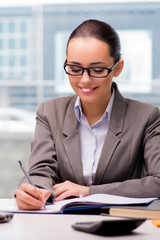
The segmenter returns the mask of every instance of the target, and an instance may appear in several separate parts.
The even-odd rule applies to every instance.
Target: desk
[[[0,239],[5,240],[12,240],[10,239],[17,240],[95,240],[104,239],[111,240],[109,239],[124,240],[152,240],[152,239],[156,240],[160,240],[160,229],[153,226],[150,220],[148,220],[142,224],[139,228],[135,229],[132,234],[124,236],[109,237],[99,236],[87,233],[77,231],[72,229],[71,224],[80,221],[89,221],[100,220],[109,218],[109,217],[89,215],[64,215],[42,214],[15,214],[11,222],[7,223],[0,224]]]

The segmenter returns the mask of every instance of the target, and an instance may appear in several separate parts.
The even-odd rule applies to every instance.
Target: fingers
[[[66,191],[62,193],[54,199],[56,200],[54,201],[60,201],[69,197],[73,195],[68,191]]]
[[[45,203],[49,197],[50,197],[51,193],[49,190],[43,189],[39,189],[40,193],[41,193],[42,197],[44,199]]]
[[[56,198],[65,191],[66,191],[66,187],[62,185],[64,185],[62,182],[61,184],[57,184],[53,186],[54,193],[55,197]]]
[[[44,205],[46,201],[50,195],[50,191],[44,189],[40,189],[36,188],[33,186],[29,184],[22,184],[19,189],[17,189],[15,193],[16,195],[16,201],[19,209],[28,210],[36,210],[41,209]]]
[[[67,181],[64,182],[59,184],[54,185],[53,188],[55,196],[55,200],[58,201],[66,198],[72,196],[72,192],[70,190],[73,186],[71,182]]]
[[[89,187],[84,186],[73,183],[69,181],[65,181],[65,182],[58,184],[54,185],[53,188],[55,196],[55,201],[59,201],[69,197],[71,196],[78,197],[81,195],[83,196],[87,196],[89,193]]]

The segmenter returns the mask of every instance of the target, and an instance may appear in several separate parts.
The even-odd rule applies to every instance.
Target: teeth
[[[88,92],[92,89],[87,89],[83,88],[82,90],[85,92]]]

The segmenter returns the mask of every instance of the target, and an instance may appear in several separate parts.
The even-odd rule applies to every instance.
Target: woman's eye
[[[92,69],[95,73],[102,73],[104,70],[104,68],[96,68]]]
[[[74,66],[70,66],[70,70],[75,73],[77,73],[81,71],[81,68]]]

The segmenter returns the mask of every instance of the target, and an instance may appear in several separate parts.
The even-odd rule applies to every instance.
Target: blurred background
[[[67,39],[72,30],[83,21],[92,18],[102,20],[110,24],[119,32],[122,48],[122,57],[125,61],[125,65],[123,73],[115,80],[118,84],[124,96],[156,105],[160,108],[160,29],[159,25],[160,21],[160,1],[152,0],[148,1],[140,0],[86,0],[88,1],[78,0],[74,1],[68,0],[31,0],[8,1],[0,1],[0,198],[5,198],[12,197],[20,179],[23,175],[18,165],[18,160],[22,161],[26,168],[28,168],[28,159],[30,152],[30,143],[33,137],[35,124],[35,113],[40,103],[52,98],[63,96],[72,95],[73,92],[64,73],[63,66]]]

